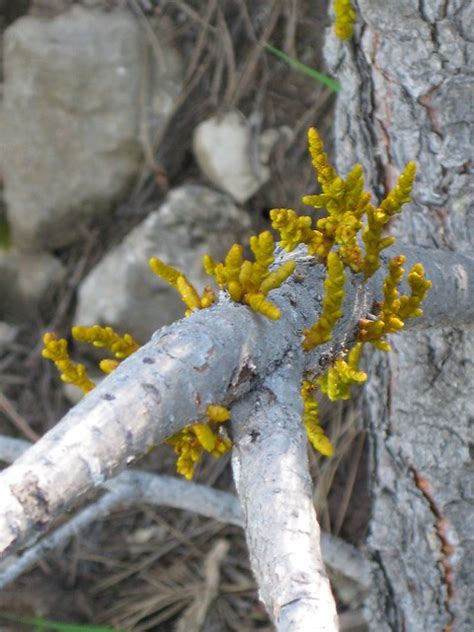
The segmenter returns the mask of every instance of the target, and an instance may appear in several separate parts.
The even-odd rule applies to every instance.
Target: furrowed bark
[[[30,543],[48,528],[52,521],[86,493],[99,486],[134,460],[187,424],[204,416],[209,403],[231,405],[275,370],[288,352],[300,353],[301,332],[318,319],[323,292],[324,269],[300,250],[290,255],[298,260],[297,274],[270,297],[283,312],[280,320],[270,321],[241,305],[230,304],[224,297],[219,306],[199,312],[156,333],[150,341],[124,362],[11,467],[0,474],[0,554],[6,554],[30,539]],[[381,276],[365,286],[359,276],[352,276],[347,283],[343,317],[336,327],[333,340],[304,355],[305,369],[316,373],[355,340],[358,320],[369,312],[375,296],[374,283],[380,292]],[[446,272],[442,272],[447,300],[430,298],[422,322],[431,323],[430,308],[438,317],[443,305],[450,311],[454,295],[462,309],[457,313],[451,312],[452,320],[459,318],[464,322],[474,277],[472,260],[467,258],[462,263],[468,285],[457,283],[451,255],[447,254]],[[442,257],[425,249],[419,258],[432,273],[441,274]],[[453,281],[449,282],[449,270],[453,271]]]
[[[301,423],[302,403],[299,391],[303,361],[303,351],[287,356],[283,365],[264,381],[260,389],[234,406],[232,422],[235,444],[233,455],[234,476],[245,519],[245,528],[251,563],[260,591],[260,595],[279,632],[330,632],[338,629],[336,607],[325,571],[320,548],[320,532],[315,513],[307,457],[307,440]]]
[[[369,380],[362,397],[371,450],[371,467],[367,493],[372,500],[367,542],[376,570],[373,582],[376,598],[366,602],[370,630],[442,631],[467,632],[474,629],[474,611],[472,605],[474,494],[472,484],[472,443],[474,364],[474,337],[470,305],[466,305],[468,326],[462,327],[454,316],[458,308],[453,298],[444,305],[443,328],[392,337],[392,354],[372,356]],[[326,53],[331,67],[344,87],[338,98],[335,135],[335,156],[343,174],[357,161],[362,162],[371,188],[381,195],[395,184],[395,177],[409,160],[417,161],[417,175],[412,202],[395,225],[396,232],[423,252],[423,247],[451,250],[453,258],[462,254],[472,256],[474,241],[474,183],[472,175],[473,100],[472,73],[474,18],[472,1],[400,0],[357,0],[357,29],[353,40],[342,44],[329,36]],[[432,297],[444,292],[443,284],[434,283]],[[457,285],[463,285],[464,273],[460,270]]]

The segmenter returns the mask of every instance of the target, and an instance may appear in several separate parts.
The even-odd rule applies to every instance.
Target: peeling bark
[[[474,333],[471,327],[435,329],[393,338],[393,352],[384,358],[375,353],[370,360],[370,380],[362,398],[371,445],[371,477],[367,484],[372,501],[368,545],[377,570],[373,579],[377,597],[366,604],[371,630],[409,631],[448,630],[467,632],[474,629],[472,586],[474,582],[474,493],[472,483]],[[326,47],[327,59],[344,87],[337,104],[336,153],[340,169],[345,172],[355,161],[362,161],[372,187],[381,197],[407,161],[416,159],[418,170],[413,202],[394,227],[400,238],[420,247],[433,247],[471,255],[474,242],[472,155],[474,103],[472,84],[474,14],[472,1],[358,0],[358,27],[354,41],[343,45],[330,37]],[[447,318],[457,307],[452,300],[445,306]],[[435,282],[432,295],[444,290]],[[443,318],[442,325],[457,326]]]

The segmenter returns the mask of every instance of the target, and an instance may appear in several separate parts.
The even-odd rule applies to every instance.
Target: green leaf
[[[290,66],[299,72],[321,83],[330,89],[335,92],[340,92],[341,88],[341,84],[336,80],[326,75],[319,72],[285,53],[269,44],[265,44],[265,48],[276,57],[285,62]]]
[[[21,624],[29,626],[34,626],[34,631],[50,632],[48,631],[59,632],[126,632],[124,631],[113,628],[83,624],[72,624],[49,621],[41,617],[21,617],[13,615],[4,614],[0,614],[0,619],[4,619]]]

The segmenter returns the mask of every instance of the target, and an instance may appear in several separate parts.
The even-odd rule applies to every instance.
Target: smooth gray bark
[[[372,500],[368,545],[375,567],[376,598],[367,603],[371,630],[422,632],[429,630],[467,632],[474,629],[474,495],[472,461],[474,406],[474,334],[472,326],[429,330],[393,338],[393,352],[386,357],[375,353],[370,360],[370,379],[363,396],[365,422],[370,436],[371,466],[367,492]],[[407,161],[416,160],[418,169],[413,202],[395,227],[400,239],[416,244],[472,255],[474,242],[472,154],[474,112],[473,70],[474,48],[474,6],[471,0],[442,1],[438,0],[359,0],[355,40],[342,44],[330,36],[326,47],[327,59],[344,88],[338,99],[335,150],[340,169],[346,172],[354,162],[362,162],[372,188],[381,196]],[[447,317],[458,308],[452,300],[444,306]],[[445,289],[434,283],[433,296]]]
[[[299,380],[303,358],[301,349],[298,355],[288,355],[284,365],[265,380],[261,389],[234,406],[232,423],[234,427],[235,447],[233,453],[234,476],[245,520],[247,540],[252,567],[258,583],[262,600],[280,632],[333,632],[338,630],[336,609],[320,551],[320,532],[315,513],[307,457],[307,440],[301,423],[302,403],[295,405],[299,398]]]

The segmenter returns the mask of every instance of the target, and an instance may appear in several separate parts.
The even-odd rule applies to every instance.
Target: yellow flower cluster
[[[53,361],[60,374],[60,379],[65,382],[73,384],[78,387],[86,394],[95,387],[95,383],[90,380],[84,365],[75,363],[70,359],[68,351],[68,344],[66,339],[57,339],[54,333],[49,332],[44,334],[43,338],[44,348],[42,351],[42,356],[47,359]]]
[[[334,0],[333,6],[335,14],[335,32],[337,37],[342,40],[346,40],[351,38],[353,33],[354,23],[356,18],[356,14],[352,6],[351,0]]]
[[[364,179],[361,165],[355,165],[345,179],[339,176],[329,160],[317,130],[313,128],[308,133],[309,149],[322,194],[304,196],[303,202],[317,209],[326,208],[327,215],[317,220],[314,227],[312,217],[299,215],[292,209],[273,209],[270,214],[273,228],[280,233],[280,245],[289,252],[301,244],[306,245],[308,253],[326,265],[325,291],[319,320],[304,332],[303,346],[306,351],[331,340],[335,326],[342,315],[346,277],[345,268],[370,278],[380,266],[380,252],[394,243],[394,238],[383,234],[388,223],[410,199],[416,170],[414,163],[409,163],[401,174],[393,191],[383,200],[378,208],[372,206],[370,193],[364,191]],[[333,447],[319,424],[318,407],[313,391],[318,387],[332,400],[350,398],[350,384],[364,382],[368,376],[358,366],[364,343],[368,342],[386,352],[391,348],[384,336],[401,330],[405,320],[422,315],[421,304],[431,284],[425,277],[422,264],[415,264],[406,278],[411,294],[399,296],[398,288],[404,274],[404,257],[400,256],[390,260],[383,290],[384,296],[376,318],[361,320],[357,345],[336,360],[323,376],[312,382],[305,380],[300,391],[304,404],[303,421],[309,440],[315,449],[329,457],[333,452]],[[281,286],[295,270],[296,262],[290,259],[278,267],[273,267],[275,245],[272,233],[266,231],[249,239],[254,261],[244,259],[243,246],[235,244],[231,247],[222,263],[217,263],[207,254],[203,259],[204,269],[235,302],[242,303],[272,320],[280,318],[280,309],[267,298],[269,292]],[[190,480],[204,451],[218,457],[230,449],[231,441],[218,430],[221,424],[229,419],[231,413],[224,406],[210,405],[205,420],[190,424],[167,440],[178,456],[176,470]],[[72,334],[76,340],[110,350],[117,359],[104,359],[99,363],[103,372],[109,373],[117,367],[120,361],[138,350],[138,345],[130,335],[119,336],[111,327],[73,327]],[[154,273],[177,289],[187,308],[186,315],[214,304],[216,297],[212,289],[206,286],[201,297],[184,274],[153,256],[148,262]],[[87,375],[85,367],[70,360],[67,349],[67,341],[49,333],[44,336],[43,356],[53,361],[60,372],[62,380],[76,385],[86,392],[95,386]],[[334,4],[337,35],[342,38],[351,37],[355,15],[350,1],[336,0]]]
[[[98,348],[106,348],[112,352],[117,359],[123,359],[131,355],[139,348],[139,344],[133,339],[131,335],[127,333],[122,336],[118,335],[111,327],[102,327],[98,325],[92,326],[74,326],[71,330],[72,335],[77,341],[86,343]]]
[[[195,464],[199,461],[204,450],[217,457],[227,452],[232,445],[230,439],[217,433],[213,427],[230,419],[230,411],[225,407],[218,405],[208,405],[207,410],[207,422],[191,424],[168,439],[166,443],[172,446],[178,456],[177,463],[177,472],[189,479],[192,478]],[[68,343],[66,339],[57,339],[54,333],[47,333],[43,336],[44,348],[41,356],[54,362],[60,374],[61,380],[75,385],[85,393],[91,391],[96,385],[88,376],[84,365],[75,363],[70,359],[68,351]],[[129,356],[137,350],[139,346],[128,333],[121,337],[110,327],[101,327],[96,325],[89,327],[73,327],[72,332],[75,339],[81,342],[85,342],[99,348],[108,348],[118,358],[122,359]],[[121,360],[105,359],[100,362],[100,368],[106,373],[112,372],[119,364]]]
[[[201,458],[204,451],[208,452],[217,458],[230,450],[231,444],[231,440],[226,437],[217,433],[214,427],[230,419],[230,411],[223,406],[217,405],[209,405],[207,408],[207,415],[208,421],[205,423],[196,423],[188,425],[180,431],[168,439],[166,443],[174,448],[175,453],[178,455],[176,466],[177,472],[189,480],[193,478],[195,465]]]
[[[335,324],[342,315],[342,307],[344,295],[344,265],[356,273],[361,271],[367,279],[380,267],[380,252],[394,243],[394,238],[382,235],[389,220],[400,211],[403,204],[409,202],[416,170],[414,163],[409,163],[401,174],[394,189],[376,209],[370,202],[370,193],[364,191],[364,179],[361,165],[356,165],[343,180],[329,161],[317,129],[311,128],[308,133],[309,149],[322,193],[303,197],[303,202],[317,208],[326,208],[328,215],[316,221],[316,228],[312,227],[312,219],[308,216],[298,216],[293,209],[273,209],[270,213],[273,228],[280,233],[280,245],[290,252],[300,244],[306,244],[309,254],[317,257],[326,264],[328,270],[321,318],[311,328],[305,331],[304,348],[309,350],[331,339]],[[365,254],[360,246],[364,243]],[[368,218],[364,228],[364,217]],[[413,305],[414,297],[409,304]]]
[[[210,307],[215,302],[215,295],[211,288],[207,287],[205,288],[202,296],[200,296],[192,284],[185,275],[171,266],[166,264],[156,257],[152,257],[149,261],[149,266],[155,274],[171,285],[176,288],[187,308],[185,315],[189,316],[193,311]]]
[[[403,204],[409,202],[417,166],[413,162],[409,162],[399,177],[395,187],[376,209],[370,202],[370,193],[364,191],[364,179],[361,165],[357,163],[344,180],[339,176],[326,155],[323,144],[316,129],[312,128],[308,132],[309,148],[313,164],[317,172],[317,178],[322,188],[322,194],[303,196],[303,202],[316,208],[326,208],[328,215],[316,221],[316,228],[312,228],[312,219],[308,216],[298,216],[292,209],[273,209],[270,213],[273,228],[279,232],[281,238],[280,245],[290,252],[300,243],[306,244],[310,255],[316,256],[325,261],[332,248],[338,246],[338,251],[343,263],[355,272],[363,272],[367,279],[380,267],[380,252],[394,243],[394,237],[383,237],[383,233],[389,220],[400,211]],[[365,255],[358,241],[358,235],[362,229],[362,241],[365,246]],[[367,216],[367,224],[364,229],[363,218]]]
[[[378,208],[368,205],[367,212],[367,225],[363,232],[362,239],[365,245],[365,255],[363,263],[363,270],[366,278],[371,277],[380,266],[380,252],[394,243],[395,237],[381,237],[389,220],[396,214],[400,212],[403,204],[409,202],[416,172],[416,166],[414,162],[409,162],[399,177],[396,185],[394,189],[382,202]]]
[[[423,265],[418,263],[413,266],[406,280],[411,290],[410,295],[399,295],[398,287],[402,281],[405,271],[403,267],[405,256],[396,256],[389,261],[388,273],[385,279],[383,288],[384,298],[380,308],[380,313],[377,319],[373,320],[364,319],[360,321],[359,341],[369,342],[376,348],[387,352],[391,349],[390,344],[386,341],[385,336],[397,332],[404,327],[404,323],[407,319],[421,316],[423,312],[420,306],[431,286],[431,282],[425,278]]]
[[[339,254],[343,262],[356,272],[361,271],[362,261],[362,252],[357,240],[357,234],[363,227],[362,219],[370,203],[370,194],[364,191],[363,171],[361,165],[356,165],[345,179],[341,178],[331,164],[324,150],[323,144],[316,129],[312,128],[308,132],[309,148],[313,165],[317,172],[317,177],[322,189],[322,194],[303,196],[303,202],[316,208],[327,208],[328,215],[316,221],[316,228],[312,228],[312,219],[308,216],[299,217],[292,209],[273,209],[270,213],[273,228],[279,232],[281,237],[280,245],[290,252],[300,243],[306,244],[310,255],[317,256],[324,262],[334,244],[339,246]]]
[[[303,400],[303,423],[309,440],[314,449],[326,456],[332,456],[334,449],[319,422],[319,416],[318,403],[314,396],[315,385],[309,381],[304,380],[301,390],[301,396]]]
[[[303,347],[305,351],[309,351],[319,345],[331,340],[334,327],[336,322],[342,315],[342,306],[344,298],[344,292],[345,276],[344,267],[337,252],[330,252],[327,259],[327,275],[325,281],[325,293],[323,301],[323,307],[320,318],[311,328],[304,331],[304,338]]]
[[[139,347],[138,343],[128,334],[121,336],[110,327],[103,327],[96,325],[88,327],[73,327],[71,331],[72,335],[77,341],[87,343],[98,348],[108,348],[119,360],[109,359],[100,360],[99,366],[104,373],[109,373],[117,367],[120,361],[135,352]],[[57,339],[54,333],[47,333],[43,336],[44,348],[42,352],[42,356],[53,361],[60,373],[62,380],[79,387],[84,393],[93,389],[96,385],[89,378],[84,365],[75,363],[70,360],[68,350],[68,344],[66,339]]]
[[[293,272],[296,266],[295,261],[287,261],[274,271],[269,270],[274,261],[274,251],[275,245],[273,237],[268,230],[256,236],[252,236],[250,240],[250,247],[255,258],[254,262],[244,259],[242,246],[235,244],[230,248],[223,263],[216,263],[208,254],[203,257],[203,265],[205,270],[209,275],[214,276],[218,285],[228,291],[230,296],[233,301],[249,305],[253,310],[273,320],[280,318],[280,310],[272,303],[266,299],[267,294],[272,290],[281,286]]]
[[[346,400],[350,398],[350,387],[352,383],[364,383],[367,379],[367,374],[358,369],[359,362],[363,346],[362,342],[358,342],[349,353],[346,362],[343,358],[338,358],[322,377],[317,380],[322,392],[326,394],[330,400]]]

